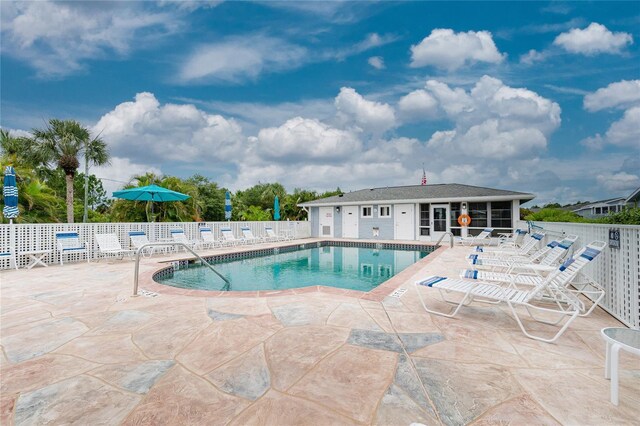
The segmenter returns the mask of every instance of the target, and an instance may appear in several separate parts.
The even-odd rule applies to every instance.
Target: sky
[[[51,118],[78,120],[107,142],[112,156],[111,166],[91,168],[111,192],[135,175],[148,172],[186,177],[199,173],[235,191],[260,183],[280,182],[289,190],[299,187],[322,191],[339,187],[344,191],[373,187],[420,184],[424,167],[429,183],[459,183],[535,193],[534,204],[605,199],[630,194],[640,183],[640,2],[219,2],[179,2],[166,0],[130,2],[16,2],[0,1],[0,126],[19,136],[41,127]]]

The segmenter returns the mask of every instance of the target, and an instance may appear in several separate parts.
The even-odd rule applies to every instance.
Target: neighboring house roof
[[[588,202],[584,202],[582,203],[578,203],[566,206],[560,207],[561,210],[569,211],[573,211],[573,212],[584,209],[585,208],[591,208],[590,206],[594,203]]]
[[[430,185],[420,185],[364,189],[303,203],[299,206],[358,204],[370,202],[395,202],[402,201],[411,202],[428,201],[432,202],[441,201],[480,201],[489,199],[500,200],[512,200],[516,199],[528,201],[536,197],[533,194],[460,184],[434,184]]]
[[[571,212],[576,212],[590,209],[594,207],[598,207],[610,205],[625,204],[626,201],[624,197],[619,197],[615,198],[608,199],[587,203],[583,203],[571,206],[564,207],[563,209],[573,211]]]
[[[633,192],[631,194],[625,201],[628,203],[633,202],[639,202],[640,200],[640,187]]]

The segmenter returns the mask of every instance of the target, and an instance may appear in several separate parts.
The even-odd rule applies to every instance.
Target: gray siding
[[[335,207],[333,208],[334,220],[334,237],[341,238],[342,236],[342,209],[340,209],[340,213],[336,211]]]
[[[358,225],[359,229],[358,233],[360,239],[373,239],[373,228],[378,226],[380,233],[378,239],[394,239],[394,218],[393,205],[391,205],[391,216],[387,218],[382,218],[378,217],[379,213],[379,205],[373,205],[375,210],[372,218],[365,218],[361,217],[361,206],[359,206],[358,214],[359,216],[359,221]]]
[[[314,237],[318,237],[319,235],[319,207],[310,207],[309,210],[309,214],[311,226],[311,236]]]

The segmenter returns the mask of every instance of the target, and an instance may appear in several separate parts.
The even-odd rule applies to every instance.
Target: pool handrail
[[[142,245],[137,248],[136,252],[134,280],[133,297],[138,296],[138,288],[139,268],[140,254],[144,248],[149,247],[159,246],[176,245],[181,246],[191,253],[223,280],[227,284],[222,288],[227,287],[228,290],[231,284],[230,281],[221,274],[211,265],[187,245],[181,242],[161,243],[155,242],[157,243],[147,243]]]
[[[438,240],[435,245],[438,246],[439,246],[445,236],[448,235],[450,236],[450,247],[452,248],[454,244],[454,236],[452,232],[447,231],[445,232],[444,232]]]

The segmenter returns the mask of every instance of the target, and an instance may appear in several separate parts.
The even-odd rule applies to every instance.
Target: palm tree
[[[133,206],[129,200],[116,200],[113,204],[110,211],[114,218],[120,221],[129,221],[133,222],[138,221],[156,221],[160,222],[165,221],[201,221],[201,206],[198,200],[198,192],[197,188],[193,183],[185,181],[177,177],[169,176],[158,176],[152,173],[147,173],[133,177],[130,184],[125,185],[124,189],[153,185],[157,185],[172,190],[186,194],[192,197],[184,201],[180,201],[163,203],[141,202],[134,202]],[[150,210],[153,204],[153,212]]]
[[[66,120],[50,119],[45,129],[36,129],[32,130],[34,146],[32,154],[36,160],[44,164],[55,163],[64,171],[66,179],[66,197],[67,223],[74,223],[73,208],[73,181],[79,165],[79,156],[83,153],[87,162],[93,165],[103,165],[109,163],[109,153],[105,142],[98,137],[92,139],[89,130],[74,120]]]
[[[7,131],[0,128],[0,170],[4,170],[5,166],[12,165],[16,172],[16,179],[19,192],[19,204],[20,216],[16,219],[16,223],[59,222],[58,214],[62,207],[53,190],[40,180],[34,163],[29,155],[30,140],[22,137],[14,137]]]

